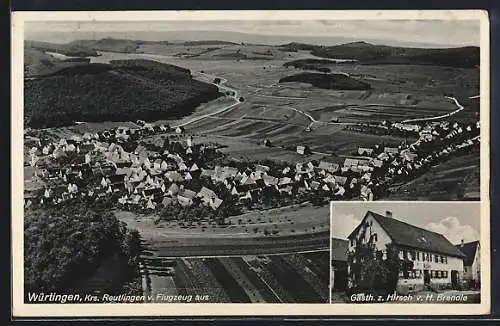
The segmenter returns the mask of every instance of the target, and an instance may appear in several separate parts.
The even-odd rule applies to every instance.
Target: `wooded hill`
[[[192,79],[190,71],[179,67],[147,60],[120,60],[105,64],[81,64],[56,71],[43,76],[24,80],[24,99],[25,123],[29,126],[35,128],[61,126],[71,124],[77,121],[133,121],[140,119],[148,121],[179,118],[192,113],[198,105],[221,96],[216,86]]]
[[[285,77],[280,79],[278,83],[295,82],[308,83],[316,87],[325,89],[344,90],[366,90],[371,89],[371,85],[367,83],[360,81],[348,76],[341,74],[333,74],[311,73],[301,73],[299,74]]]
[[[479,53],[479,47],[472,46],[455,48],[419,48],[397,47],[382,45],[376,45],[364,42],[355,42],[332,46],[320,46],[297,43],[291,43],[280,46],[280,50],[294,52],[301,50],[307,50],[312,54],[319,57],[334,59],[340,59],[357,60],[359,64],[404,64],[427,65],[444,66],[466,68],[473,68],[479,65],[480,60]],[[323,62],[318,62],[318,64],[326,64]],[[311,65],[311,62],[306,63]],[[295,64],[288,64],[295,66]]]

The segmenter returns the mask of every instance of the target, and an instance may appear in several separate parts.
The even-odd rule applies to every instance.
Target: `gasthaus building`
[[[400,261],[411,261],[413,266],[410,270],[399,271],[396,292],[403,294],[418,291],[428,288],[458,288],[464,273],[464,253],[455,246],[441,234],[423,229],[401,221],[392,217],[392,212],[388,211],[383,215],[368,210],[361,222],[349,236],[349,252],[353,252],[358,244],[371,242],[374,246],[376,251],[383,260],[387,259],[387,251],[388,245],[392,245],[398,253]],[[353,287],[356,282],[349,272],[348,287]],[[350,267],[348,263],[348,272]]]

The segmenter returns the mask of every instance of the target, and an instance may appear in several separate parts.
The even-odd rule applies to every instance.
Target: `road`
[[[423,118],[413,119],[403,120],[402,123],[416,122],[420,122],[437,120],[445,118],[450,117],[463,110],[464,110],[464,108],[458,101],[455,97],[444,96],[447,98],[451,100],[455,103],[458,108],[457,110],[441,115],[427,118]]]
[[[180,127],[184,127],[195,122],[197,122],[206,118],[214,116],[228,111],[232,109],[236,106],[241,103],[238,99],[239,95],[238,91],[229,87],[222,85],[228,81],[223,78],[218,77],[209,75],[204,73],[198,72],[198,74],[208,77],[219,78],[221,83],[217,84],[212,82],[207,82],[216,86],[221,90],[221,89],[227,92],[235,92],[231,97],[234,101],[234,103],[223,107],[211,113],[195,117],[183,123],[173,126],[175,128]]]
[[[203,72],[195,72],[198,74],[206,78],[205,82],[209,83],[216,86],[226,92],[234,92],[234,95],[231,96],[235,102],[227,106],[225,106],[213,112],[193,118],[183,123],[174,126],[174,128],[179,127],[184,127],[195,122],[226,112],[232,109],[241,103],[238,98],[240,96],[239,91],[233,88],[224,85],[228,80],[222,77],[217,76],[208,74]],[[356,123],[348,122],[326,122],[317,120],[309,114],[303,111],[286,105],[282,107],[286,109],[292,110],[300,114],[305,116],[310,122],[307,128],[311,128],[315,123],[319,123],[331,125],[357,125]],[[298,99],[303,100],[308,98],[302,97],[298,97],[278,96],[258,94],[253,94],[253,96],[268,97],[272,98],[287,99]],[[218,84],[213,82],[217,77],[220,81]]]

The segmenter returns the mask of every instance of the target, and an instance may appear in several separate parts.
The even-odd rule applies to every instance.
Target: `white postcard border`
[[[401,10],[373,11],[369,10],[337,11],[172,11],[72,12],[68,11],[54,12],[12,12],[11,70],[12,76],[11,139],[12,249],[12,295],[13,303],[12,312],[15,317],[83,317],[163,316],[209,316],[326,315],[469,315],[489,314],[490,310],[490,258],[489,157],[489,24],[487,11],[481,10]],[[23,150],[23,57],[24,21],[90,21],[95,20],[114,21],[205,20],[280,20],[278,19],[297,20],[402,20],[408,19],[423,20],[480,20],[481,32],[480,54],[481,60],[480,72],[481,166],[481,276],[483,281],[481,285],[481,304],[383,304],[383,311],[380,304],[242,304],[160,304],[24,304],[23,249],[23,179]]]

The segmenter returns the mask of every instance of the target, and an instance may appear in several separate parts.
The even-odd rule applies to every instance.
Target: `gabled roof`
[[[219,208],[223,201],[223,200],[220,199],[216,197],[217,198],[212,198],[210,202],[210,207],[215,210]]]
[[[287,177],[284,177],[279,179],[279,185],[287,185],[293,183],[291,178]]]
[[[339,165],[338,163],[334,163],[323,161],[322,160],[319,164],[318,168],[321,169],[326,170],[331,172],[335,172],[339,169]]]
[[[253,178],[247,177],[243,177],[240,183],[242,185],[252,185],[256,184],[255,180],[251,179]]]
[[[396,147],[384,147],[384,152],[387,153],[395,154],[399,153],[399,149]]]
[[[208,198],[208,199],[212,198],[216,198],[217,196],[214,191],[208,188],[203,186],[199,192],[198,192],[197,196],[199,197]]]
[[[175,171],[168,171],[164,174],[165,176],[165,177],[174,182],[180,182],[184,181],[184,179],[182,175],[179,172]]]
[[[179,192],[178,196],[181,196],[190,199],[192,199],[196,197],[196,192],[193,191],[188,189],[183,189],[183,190]]]
[[[346,183],[347,179],[347,177],[343,176],[334,175],[335,180],[338,184],[343,185]]]
[[[378,222],[395,244],[422,250],[425,251],[438,253],[463,258],[466,256],[452,244],[441,234],[420,228],[393,218],[385,216],[369,211],[365,215],[365,217],[358,227],[349,235],[349,239],[353,237],[364,222],[367,216],[371,215]]]
[[[279,179],[275,177],[267,175],[264,175],[263,178],[265,184],[268,185],[277,185],[279,181]]]
[[[348,244],[348,240],[345,240],[336,238],[332,238],[331,241],[331,256],[333,261],[342,261],[347,262]]]
[[[176,183],[172,183],[170,187],[169,186],[168,191],[172,193],[173,194],[177,194],[179,192],[179,188],[177,184]]]
[[[474,241],[472,242],[464,243],[463,246],[460,244],[454,246],[457,248],[463,253],[465,254],[464,263],[465,266],[472,266],[476,254],[477,248],[478,250],[479,241]]]
[[[270,170],[270,167],[263,165],[257,164],[255,167],[256,171],[267,172]]]
[[[202,169],[201,176],[205,176],[212,177],[214,175],[215,171],[210,169]]]

